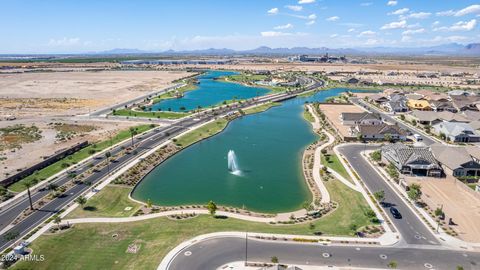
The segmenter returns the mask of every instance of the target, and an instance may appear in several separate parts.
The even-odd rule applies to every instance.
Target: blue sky
[[[250,49],[260,46],[281,47],[357,47],[390,46],[401,47],[424,46],[455,42],[462,43],[480,42],[480,2],[465,0],[341,0],[191,0],[160,1],[148,0],[78,0],[2,0],[0,4],[3,25],[0,29],[0,53],[69,53],[99,51],[117,48],[135,48],[154,51],[217,48]]]

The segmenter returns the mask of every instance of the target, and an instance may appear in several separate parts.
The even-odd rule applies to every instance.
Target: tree
[[[464,267],[459,265],[456,267],[456,270],[464,270]]]
[[[374,192],[374,194],[373,194],[377,201],[382,202],[383,202],[385,198],[385,194],[384,190],[381,190]]]
[[[422,194],[421,190],[421,186],[417,184],[412,184],[408,186],[409,189],[407,193],[409,198],[415,202],[416,202],[420,199]]]
[[[398,264],[397,261],[393,260],[388,263],[388,267],[393,269],[397,268]]]
[[[393,140],[393,138],[391,134],[390,133],[386,133],[384,136],[384,140],[390,142],[394,141]]]
[[[417,122],[414,118],[412,121],[412,125],[415,126],[417,125]]]
[[[32,201],[31,196],[30,188],[32,185],[33,184],[29,181],[28,181],[23,184],[27,190],[28,197],[29,199],[30,209],[33,210],[34,210]]]
[[[76,202],[82,206],[83,209],[85,204],[86,204],[87,200],[84,196],[80,196],[74,201]]]
[[[207,205],[207,208],[210,214],[210,215],[214,216],[217,210],[217,206],[213,201],[209,201]]]
[[[110,162],[111,152],[107,151],[105,154],[105,156],[107,160],[107,166],[108,174],[110,174],[110,167],[109,169]]]
[[[429,135],[431,131],[431,126],[430,125],[426,125],[428,126],[425,126],[425,130]]]
[[[275,264],[278,264],[279,262],[279,260],[277,256],[273,256],[272,258],[271,256],[271,262]]]
[[[150,199],[148,199],[147,202],[147,206],[148,208],[152,208],[152,203]]]
[[[131,143],[132,147],[134,143],[133,137],[134,139],[134,136],[138,134],[137,130],[133,127],[132,127],[128,130],[130,131],[131,139]]]
[[[370,155],[370,156],[373,160],[377,162],[381,161],[382,156],[380,151],[379,150],[372,152]]]
[[[60,216],[58,215],[57,214],[54,218],[53,222],[56,224],[57,224],[59,231],[60,229],[60,224],[62,220]]]
[[[405,120],[405,116],[402,114],[401,113],[400,118],[403,122]]]

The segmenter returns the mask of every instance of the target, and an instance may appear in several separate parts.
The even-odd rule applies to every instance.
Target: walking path
[[[321,163],[321,150],[331,145],[335,141],[334,137],[327,133],[328,138],[328,142],[320,146],[315,150],[314,155],[313,176],[314,180],[318,187],[321,194],[321,203],[330,203],[331,199],[330,200],[330,195],[321,178],[320,174],[320,170],[322,166]],[[307,110],[311,113],[315,120],[312,124],[315,131],[320,129],[320,120],[311,105],[307,105]]]

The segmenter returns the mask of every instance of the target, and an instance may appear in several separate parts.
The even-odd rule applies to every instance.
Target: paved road
[[[377,113],[382,115],[382,118],[386,121],[392,123],[398,123],[399,126],[409,131],[413,134],[419,134],[422,138],[423,143],[428,146],[437,142],[432,139],[422,134],[417,131],[409,126],[406,125],[400,121],[390,115],[366,102],[365,101],[358,98],[351,98],[350,101],[361,106],[368,110],[368,111]]]
[[[115,163],[110,163],[110,170],[114,171],[133,161],[137,156],[145,153],[173,137],[199,124],[210,121],[218,116],[244,108],[252,105],[269,101],[280,101],[287,98],[291,98],[306,91],[315,89],[323,86],[323,81],[310,81],[312,82],[304,91],[300,90],[288,93],[281,93],[264,96],[256,98],[252,101],[217,109],[213,112],[208,112],[179,120],[168,126],[158,128],[136,137],[134,141],[137,154],[124,155],[118,158]],[[57,198],[39,209],[22,221],[12,227],[7,229],[0,237],[0,252],[24,236],[32,229],[59,211],[84,192],[91,188],[88,184],[78,184],[64,194],[64,196]],[[25,209],[29,207],[28,198],[24,197],[14,204],[4,207],[0,213],[0,230],[4,229],[9,224]],[[108,174],[107,169],[105,168],[86,179],[86,182],[90,182],[94,185],[104,179]],[[99,159],[93,159],[89,162],[76,168],[77,175],[89,169],[88,163],[96,164],[102,161],[103,156],[99,156]],[[42,190],[32,190],[32,197],[33,202],[37,201],[48,194],[48,191]],[[124,149],[121,148],[130,146],[130,142],[128,141],[110,150],[112,156]],[[63,174],[54,182],[59,186],[71,180],[67,174]],[[7,235],[19,235],[13,239],[4,236]]]
[[[399,210],[403,217],[400,219],[395,219],[391,214],[388,208],[386,210],[387,214],[391,217],[396,227],[399,231],[403,240],[408,244],[439,245],[438,241],[430,231],[418,218],[407,205],[403,202],[399,196],[368,163],[365,159],[361,157],[361,151],[378,149],[378,146],[351,144],[353,145],[345,145],[338,148],[339,152],[343,154],[351,165],[357,172],[361,178],[365,183],[372,193],[381,190],[385,190],[385,202],[392,204]]]
[[[466,269],[480,269],[480,253],[463,252],[438,249],[382,247],[325,246],[318,244],[293,243],[260,241],[249,239],[247,246],[244,238],[226,237],[205,240],[194,244],[181,251],[173,260],[168,269],[173,270],[182,270],[186,269],[193,270],[217,269],[223,265],[236,261],[244,261],[247,247],[248,261],[267,262],[274,256],[278,257],[281,263],[301,265],[331,266],[344,267],[352,266],[357,267],[384,269],[391,260],[397,261],[399,269],[428,269],[431,265],[431,269],[440,269],[451,270],[460,265]]]

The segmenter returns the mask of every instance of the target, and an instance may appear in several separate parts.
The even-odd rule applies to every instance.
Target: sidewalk
[[[312,175],[313,175],[314,180],[318,187],[321,194],[321,203],[329,203],[331,200],[330,195],[321,178],[320,174],[320,170],[322,166],[321,163],[321,150],[331,145],[335,141],[334,137],[327,133],[328,138],[329,138],[327,143],[323,144],[316,149],[314,153],[314,162]],[[316,122],[312,123],[314,129],[316,130],[320,129],[320,121],[318,117],[311,106],[312,105],[307,105],[308,110],[313,116]]]

